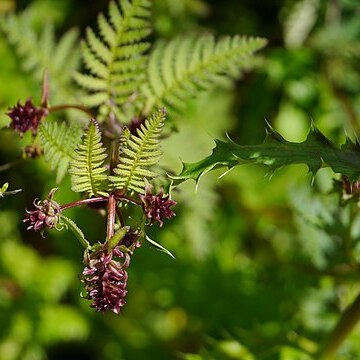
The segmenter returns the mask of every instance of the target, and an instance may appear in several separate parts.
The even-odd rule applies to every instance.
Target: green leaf
[[[104,161],[107,156],[106,153],[106,149],[102,146],[101,135],[97,122],[95,120],[91,120],[89,126],[85,132],[81,144],[79,144],[71,161],[69,172],[71,174],[72,190],[76,192],[88,192],[89,196],[98,195],[108,195],[102,190],[106,189],[106,183],[107,177],[105,173],[106,169],[104,166]]]
[[[89,243],[86,239],[84,234],[82,231],[73,220],[61,214],[60,218],[62,223],[66,225],[65,226],[71,230],[80,243],[85,249],[89,249],[90,248],[90,244]]]
[[[151,244],[161,251],[166,253],[168,255],[174,259],[176,259],[174,255],[168,250],[164,247],[146,235],[145,234],[145,239]]]
[[[99,35],[88,27],[85,40],[82,45],[82,54],[87,74],[76,73],[74,77],[78,84],[89,92],[82,100],[88,106],[96,107],[101,105],[100,112],[100,121],[112,112],[119,120],[128,121],[127,114],[124,105],[128,108],[133,96],[137,93],[145,78],[145,72],[147,61],[145,53],[149,49],[149,44],[143,40],[150,34],[149,9],[151,2],[147,0],[131,0],[133,1],[109,2],[109,20],[101,13],[98,18]]]
[[[130,227],[126,226],[121,228],[109,239],[107,239],[108,250],[109,249],[114,249],[124,237],[127,233],[129,231]]]
[[[154,178],[157,174],[148,168],[154,165],[159,161],[161,155],[159,138],[164,124],[166,114],[165,109],[161,109],[148,119],[141,126],[137,131],[137,136],[129,133],[124,134],[120,147],[119,163],[114,170],[115,175],[109,177],[115,189],[124,189],[125,191],[134,191],[140,193],[144,193],[145,184],[144,179]]]
[[[159,42],[150,56],[148,71],[148,82],[143,85],[142,90],[146,98],[145,114],[150,113],[154,107],[166,106],[179,112],[183,110],[187,101],[197,95],[199,91],[208,89],[222,82],[227,78],[237,78],[241,72],[256,64],[254,53],[265,45],[266,41],[261,38],[250,38],[238,36],[227,36],[215,41],[214,37],[210,35],[204,36],[179,37],[167,43]]]
[[[5,182],[1,188],[0,192],[3,193],[5,193],[9,185],[7,181],[6,184]]]
[[[178,183],[188,179],[192,179],[198,182],[199,178],[207,172],[215,168],[224,167],[230,169],[235,166],[247,163],[257,163],[266,165],[272,171],[287,165],[303,163],[307,165],[310,172],[315,175],[318,170],[323,167],[330,167],[335,173],[339,173],[348,177],[350,181],[354,181],[360,177],[360,145],[358,142],[354,143],[347,137],[346,143],[339,148],[324,136],[317,128],[313,126],[305,141],[300,143],[294,143],[286,140],[269,126],[266,138],[263,144],[259,145],[238,145],[230,140],[226,142],[219,140],[215,140],[216,146],[213,150],[211,155],[195,163],[184,163],[182,171],[179,175],[174,177]]]
[[[0,20],[0,30],[6,34],[6,39],[14,46],[21,64],[24,70],[32,74],[34,78],[38,81],[42,80],[45,69],[49,72],[51,80],[51,87],[52,101],[56,102],[69,101],[74,99],[74,88],[72,84],[72,77],[74,72],[78,66],[80,53],[77,46],[78,36],[78,30],[72,29],[67,32],[56,42],[54,27],[52,23],[47,21],[40,31],[35,30],[32,22],[33,18],[33,14],[30,7],[28,10],[18,14],[10,14]]]
[[[40,141],[43,148],[46,161],[51,163],[51,169],[57,171],[56,182],[60,184],[68,169],[71,158],[74,154],[74,150],[80,139],[82,131],[81,126],[74,124],[68,126],[63,122],[60,124],[54,121],[47,121],[42,123],[39,129]]]
[[[11,195],[16,194],[22,191],[22,189],[13,190],[11,191],[7,191],[9,185],[7,181],[6,183],[4,183],[0,190],[0,198],[4,197],[4,195]]]

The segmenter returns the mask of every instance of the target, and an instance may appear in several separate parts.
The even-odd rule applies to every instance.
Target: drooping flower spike
[[[126,288],[127,284],[128,275],[126,271],[130,263],[130,256],[132,252],[124,243],[138,247],[139,243],[137,241],[138,235],[134,237],[135,232],[129,229],[121,241],[113,248],[109,248],[109,243],[99,244],[95,245],[95,251],[90,252],[86,250],[84,258],[85,269],[83,271],[81,280],[86,291],[84,298],[92,301],[90,306],[95,308],[99,312],[111,311],[118,314],[126,302],[125,299],[127,292]]]

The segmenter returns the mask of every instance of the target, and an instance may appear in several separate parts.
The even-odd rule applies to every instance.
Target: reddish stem
[[[91,198],[79,200],[66,204],[61,206],[61,211],[74,207],[94,203],[105,202],[109,200],[109,198],[105,197],[94,197],[96,198]],[[134,204],[137,205],[141,206],[141,202],[134,199],[130,197],[123,195],[110,195],[113,196],[115,200],[125,200]]]
[[[60,209],[62,211],[70,208],[79,206],[93,203],[104,202],[108,201],[108,198],[106,197],[98,197],[94,198],[84,199],[72,202],[61,206]]]
[[[50,112],[54,112],[69,109],[76,109],[81,111],[87,114],[89,117],[94,118],[95,118],[95,115],[88,109],[87,108],[80,105],[72,104],[63,104],[65,105],[61,105],[53,106],[48,109],[49,111]]]
[[[116,202],[114,194],[110,194],[109,198],[108,199],[108,208],[107,227],[107,239],[111,239],[114,235],[115,229],[115,218]]]
[[[117,205],[116,207],[116,213],[119,219],[121,226],[122,227],[126,226],[125,225],[125,223],[120,209]]]
[[[48,108],[49,89],[49,74],[47,68],[44,73],[43,79],[42,90],[41,106],[44,108]]]
[[[134,199],[128,196],[124,195],[115,195],[116,200],[125,200],[136,205],[137,205],[141,206],[142,204],[141,202]]]

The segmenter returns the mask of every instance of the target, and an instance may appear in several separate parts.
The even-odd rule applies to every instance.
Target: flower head
[[[57,189],[53,189],[49,194],[48,199],[44,200],[40,200],[36,199],[34,201],[35,210],[26,210],[26,216],[23,222],[29,222],[29,227],[28,225],[27,230],[33,229],[35,231],[39,231],[43,232],[46,228],[50,229],[54,228],[57,224],[59,220],[61,209],[59,204],[53,200],[53,196],[56,190]]]
[[[36,133],[41,120],[48,114],[48,110],[46,108],[34,106],[30,98],[26,100],[24,106],[18,101],[17,105],[9,109],[7,114],[11,119],[10,127],[19,132],[21,135],[30,129],[35,136]]]
[[[109,310],[117,314],[125,304],[125,297],[127,293],[126,287],[128,275],[126,271],[130,262],[130,255],[121,251],[117,245],[113,250],[109,250],[105,244],[101,244],[96,250],[85,257],[84,262],[86,266],[82,274],[82,279],[86,292],[85,298],[93,301],[90,307],[94,307],[99,312],[104,312]]]
[[[169,208],[177,203],[170,199],[168,195],[164,195],[163,189],[156,195],[151,194],[152,189],[151,185],[147,183],[145,187],[145,195],[139,195],[142,202],[143,209],[147,218],[149,219],[152,225],[157,220],[162,228],[163,224],[163,219],[165,218],[169,219],[176,214]]]

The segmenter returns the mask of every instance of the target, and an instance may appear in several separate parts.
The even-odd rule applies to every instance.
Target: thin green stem
[[[319,359],[323,360],[327,360],[334,359],[335,354],[339,348],[349,335],[359,321],[360,319],[360,292],[354,301],[342,314],[338,322],[330,334],[321,351],[319,355]]]

